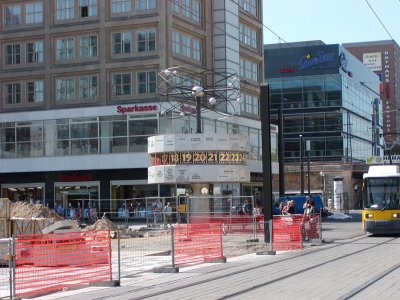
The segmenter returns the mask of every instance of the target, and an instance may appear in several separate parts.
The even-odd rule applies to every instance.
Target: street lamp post
[[[323,185],[322,189],[323,197],[324,204],[326,205],[325,189],[325,173],[324,171],[320,171],[320,175],[322,179],[322,183]]]
[[[300,139],[300,143],[299,145],[300,149],[299,153],[300,159],[300,194],[303,195],[304,195],[304,172],[303,151],[303,137],[300,133],[299,137]]]
[[[203,87],[199,86],[194,86],[192,89],[192,94],[196,101],[196,124],[197,122],[196,129],[196,133],[200,133],[202,132],[201,125],[201,99],[204,95],[204,91]]]

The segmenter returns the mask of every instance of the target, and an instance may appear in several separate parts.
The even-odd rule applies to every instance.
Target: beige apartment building
[[[259,195],[261,191],[261,139],[259,113],[259,85],[263,80],[262,0],[32,0],[26,1],[4,0],[0,2],[1,20],[0,29],[1,57],[0,84],[0,172],[1,196],[15,200],[28,200],[50,205],[98,207],[104,211],[115,210],[120,205],[119,201],[137,197],[166,196],[176,193],[180,186],[147,185],[147,137],[157,134],[195,132],[196,118],[193,114],[185,114],[178,118],[166,118],[161,111],[160,99],[156,92],[159,81],[158,72],[178,65],[185,82],[185,70],[191,73],[223,68],[233,70],[240,78],[241,100],[232,117],[220,120],[211,113],[202,117],[203,130],[218,133],[242,133],[249,136],[251,148],[248,159],[251,171],[252,182],[244,184],[227,184],[220,188],[225,193]],[[180,114],[179,107],[170,114]]]

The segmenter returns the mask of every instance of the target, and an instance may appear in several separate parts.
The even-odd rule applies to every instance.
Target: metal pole
[[[272,218],[272,182],[271,159],[270,123],[269,90],[269,85],[264,83],[260,85],[260,112],[261,126],[262,148],[262,157],[263,185],[262,194],[264,210],[264,221],[266,225]],[[268,226],[264,226],[264,236],[266,244],[270,241],[270,230],[273,230]]]
[[[202,133],[201,126],[201,102],[200,104],[201,98],[199,97],[195,97],[196,101],[196,116],[197,126],[196,133]]]
[[[308,195],[312,194],[311,193],[311,185],[310,168],[310,150],[311,152],[310,144],[310,140],[307,140],[306,143],[307,156],[308,160],[307,165],[308,181]]]
[[[121,255],[120,250],[121,252],[120,237],[120,232],[118,228],[117,231],[118,239],[117,237],[118,253],[118,280],[120,286],[121,278]],[[110,242],[111,243],[111,239]],[[110,245],[111,248],[111,244]]]
[[[174,247],[174,226],[171,226],[171,255],[172,263],[172,267],[175,268],[175,264]]]
[[[278,111],[278,151],[279,171],[279,193],[280,197],[285,195],[284,167],[284,153],[283,132],[283,112],[281,108],[279,108]]]
[[[303,149],[303,136],[301,135],[299,135],[300,141],[299,147],[300,149],[299,153],[300,163],[300,191],[301,195],[304,195],[304,165],[303,158],[304,160]]]

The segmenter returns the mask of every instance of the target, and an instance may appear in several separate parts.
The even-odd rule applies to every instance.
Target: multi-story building
[[[158,72],[176,65],[191,72],[226,68],[239,75],[243,103],[237,107],[233,117],[221,120],[211,115],[203,114],[202,126],[204,131],[220,133],[242,133],[249,136],[251,149],[248,159],[253,182],[225,184],[219,189],[226,193],[253,195],[261,191],[261,142],[259,114],[259,83],[263,81],[263,60],[261,0],[219,1],[191,0],[56,0],[52,1],[36,0],[25,1],[5,0],[0,3],[2,18],[0,39],[2,54],[0,80],[1,99],[0,108],[0,172],[1,196],[16,200],[33,200],[52,206],[56,203],[77,205],[82,199],[89,200],[96,206],[99,199],[111,199],[102,210],[116,209],[118,199],[176,194],[179,186],[147,185],[147,137],[157,134],[195,132],[196,118],[193,114],[181,114],[177,105],[176,112],[181,118],[164,118],[156,91],[159,83]]]
[[[321,192],[320,175],[324,176],[324,167],[328,163],[335,166],[333,175],[343,175],[347,191],[351,190],[352,179],[351,168],[347,167],[348,172],[341,172],[342,167],[356,162],[363,161],[373,153],[379,152],[382,145],[379,139],[381,127],[381,119],[373,118],[380,112],[379,97],[379,78],[350,53],[338,44],[332,45],[327,45],[320,41],[310,41],[297,43],[264,45],[265,77],[270,86],[270,104],[272,119],[276,122],[279,109],[283,112],[283,132],[284,156],[287,181],[290,187],[300,191],[297,167],[302,160],[300,154],[302,149],[304,154],[312,163],[312,189]]]
[[[380,97],[382,102],[383,130],[383,134],[386,148],[392,150],[392,154],[400,154],[400,116],[399,112],[400,102],[399,75],[400,77],[400,49],[398,44],[393,40],[384,40],[382,41],[376,41],[352,43],[348,43],[341,45],[345,48],[368,67],[372,71],[378,75],[381,81]]]

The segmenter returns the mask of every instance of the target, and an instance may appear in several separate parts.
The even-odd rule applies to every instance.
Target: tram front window
[[[373,209],[400,209],[400,185],[399,178],[368,178],[366,181],[366,196],[364,199],[364,208]]]

